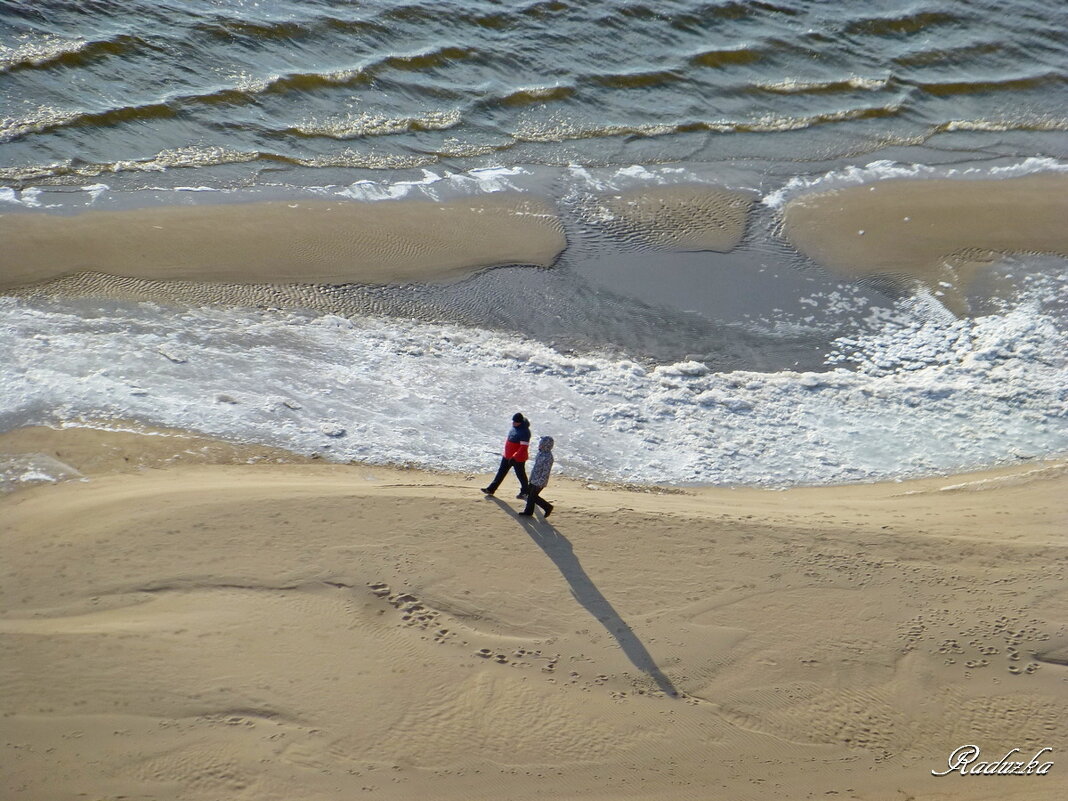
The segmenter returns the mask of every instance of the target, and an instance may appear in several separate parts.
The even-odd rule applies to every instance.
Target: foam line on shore
[[[463,471],[487,468],[486,450],[497,447],[498,412],[521,403],[539,433],[552,433],[561,445],[561,470],[572,475],[619,481],[780,486],[865,481],[957,471],[1025,458],[1051,456],[1068,450],[1063,358],[1065,335],[1035,300],[978,319],[931,320],[920,307],[911,315],[907,303],[872,333],[841,340],[833,359],[858,365],[822,373],[716,373],[695,360],[652,367],[599,354],[564,354],[538,342],[484,330],[382,318],[348,319],[334,316],[235,309],[170,309],[144,304],[5,299],[0,299],[8,323],[0,340],[10,366],[0,393],[0,428],[83,419],[133,419],[337,459],[424,466]],[[1038,297],[1056,296],[1062,283],[1036,288]]]

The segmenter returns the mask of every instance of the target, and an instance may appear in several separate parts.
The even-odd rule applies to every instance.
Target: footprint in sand
[[[439,644],[450,642],[466,646],[467,640],[460,641],[458,633],[441,625],[441,613],[425,605],[414,595],[405,591],[394,592],[386,582],[370,582],[367,586],[376,597],[385,600],[400,613],[401,625],[427,631],[430,639]],[[544,656],[540,650],[519,647],[510,653],[500,652],[490,648],[482,648],[474,652],[474,656],[500,664],[523,668],[531,667],[534,660],[545,661],[541,668],[543,672],[552,674],[555,670],[561,655]]]

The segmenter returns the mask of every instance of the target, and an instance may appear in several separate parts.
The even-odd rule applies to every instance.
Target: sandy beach
[[[797,798],[1051,799],[1064,787],[1068,600],[1064,578],[1066,462],[1042,462],[979,474],[909,482],[782,491],[632,488],[555,479],[546,495],[558,505],[552,518],[524,522],[507,483],[496,500],[479,495],[486,477],[292,460],[276,450],[240,448],[193,437],[34,428],[0,436],[4,454],[45,453],[82,473],[86,479],[20,489],[0,499],[5,563],[2,597],[3,795],[7,798],[346,799],[580,798],[584,799]],[[1021,761],[1049,746],[1054,767],[1045,776],[932,776],[962,744],[976,744],[991,762],[1017,747]]]
[[[6,2],[0,13],[0,801],[1054,801],[1068,796],[1068,116],[1063,2],[903,2],[434,2],[430,0],[159,2]],[[550,518],[521,516],[515,476],[485,497],[515,411],[530,419],[530,444],[554,437]]]

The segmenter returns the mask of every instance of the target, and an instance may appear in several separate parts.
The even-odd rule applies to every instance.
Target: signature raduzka
[[[1042,748],[1027,762],[1012,759],[1019,754],[1020,748],[1013,748],[999,760],[995,762],[979,761],[981,754],[979,746],[968,744],[955,749],[949,756],[947,769],[943,771],[931,771],[932,775],[944,776],[957,771],[962,775],[1046,775],[1053,766],[1053,761],[1042,761],[1043,755],[1054,750],[1050,747]]]

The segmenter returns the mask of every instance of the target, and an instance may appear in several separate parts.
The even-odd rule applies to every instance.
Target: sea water
[[[1064,9],[1056,2],[1017,2],[989,8],[963,2],[850,4],[819,2],[219,3],[9,2],[0,8],[0,214],[62,214],[143,206],[327,197],[365,202],[438,201],[497,193],[527,193],[555,204],[568,244],[551,270],[504,266],[444,285],[320,287],[289,302],[217,303],[208,295],[131,297],[24,295],[0,298],[0,431],[24,425],[163,425],[348,460],[488,471],[513,411],[526,412],[537,434],[553,434],[564,473],[601,480],[777,486],[901,478],[1060,455],[1068,448],[1063,258],[1027,252],[1001,258],[988,271],[1002,280],[996,293],[975,288],[965,315],[950,313],[934,288],[834,276],[792,249],[781,232],[783,206],[803,193],[904,178],[991,179],[1066,170]],[[730,252],[672,252],[618,239],[597,210],[600,196],[673,186],[720,186],[754,198],[743,242]]]

